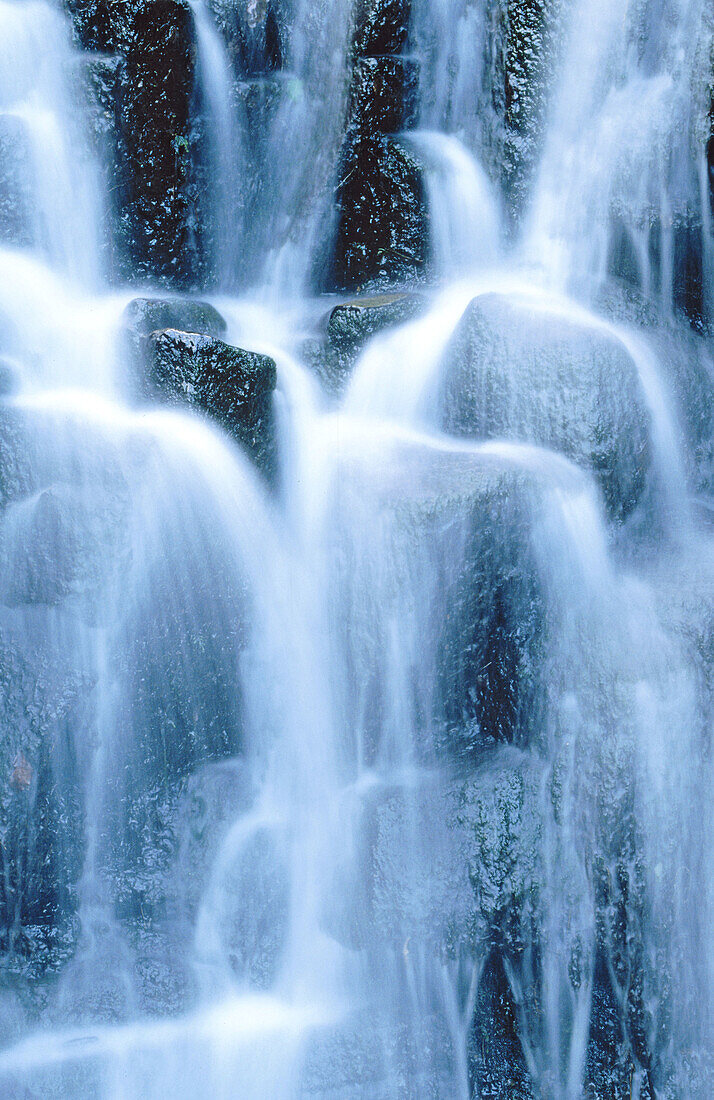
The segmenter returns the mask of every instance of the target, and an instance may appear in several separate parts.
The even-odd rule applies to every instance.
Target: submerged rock
[[[128,556],[128,549],[121,533],[126,530],[126,500],[91,501],[76,489],[60,484],[44,490],[38,496],[11,506],[0,521],[0,544],[3,550],[3,563],[0,569],[0,601],[8,606],[38,604],[55,605],[71,597],[83,601],[98,601],[118,569],[118,559]]]
[[[269,474],[273,471],[275,456],[275,429],[272,400],[276,382],[276,364],[269,357],[231,346],[211,336],[169,329],[155,332],[149,337],[150,379],[159,392],[165,396],[200,408],[216,419],[249,452],[260,469]]]
[[[548,611],[531,540],[532,515],[542,497],[538,481],[517,465],[494,456],[399,443],[383,451],[376,446],[370,461],[349,466],[339,480],[334,557],[340,568],[334,586],[345,604],[335,609],[335,621],[341,624],[347,667],[354,670],[353,705],[360,716],[363,753],[378,760],[399,705],[399,723],[411,722],[411,751],[429,760],[435,750],[469,758],[498,741],[528,744],[538,729],[543,655]],[[400,672],[394,668],[392,651],[394,624],[399,624]],[[370,649],[364,647],[365,621],[369,623]],[[394,677],[405,697],[394,698]]]
[[[23,118],[3,113],[0,117],[0,240],[3,244],[22,247],[33,243],[35,229],[32,207],[34,197],[32,181],[34,173],[31,148],[26,125]]]
[[[635,509],[644,492],[651,459],[650,435],[651,421],[636,365],[625,346],[605,328],[571,319],[552,310],[498,294],[486,294],[471,301],[443,356],[438,397],[441,428],[454,435],[476,439],[506,439],[534,443],[562,453],[584,468],[592,470],[600,484],[611,516],[622,520]]]
[[[77,754],[77,734],[91,723],[92,680],[65,657],[59,657],[48,640],[57,624],[43,608],[26,615],[3,611],[0,615],[0,833],[0,952],[4,971],[34,977],[59,968],[72,952],[78,931],[76,919],[77,891],[83,857],[82,763]]]

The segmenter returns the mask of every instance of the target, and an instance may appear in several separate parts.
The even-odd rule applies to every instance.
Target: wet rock
[[[542,770],[537,761],[511,750],[502,750],[484,764],[460,789],[457,821],[464,834],[465,858],[483,937],[493,946],[513,955],[525,947],[524,936],[537,914],[539,884],[543,880],[540,859],[543,836],[541,797]]]
[[[125,501],[105,497],[102,501],[93,500],[66,485],[60,484],[44,490],[38,495],[10,506],[0,522],[0,544],[3,550],[3,563],[0,569],[0,601],[9,606],[36,604],[55,605],[69,598],[95,602],[116,574],[121,560],[128,557],[128,549],[121,533],[126,530]]]
[[[534,1100],[539,1094],[529,1076],[519,1033],[519,1007],[509,986],[502,955],[494,950],[486,959],[480,981],[469,1035],[468,1050],[470,1075],[478,1090],[477,1095],[498,1100]]]
[[[389,134],[408,129],[414,125],[418,115],[419,65],[414,59],[388,56],[360,58],[355,63],[352,80],[350,111],[353,126],[366,136],[378,133]]]
[[[276,978],[288,935],[290,910],[290,876],[287,839],[281,830],[268,825],[260,825],[234,846],[234,858],[226,869],[225,880],[218,886],[218,920],[224,940],[227,958],[239,981],[248,983],[252,988],[264,990],[270,989]]]
[[[11,360],[0,357],[0,399],[14,394],[18,388],[19,376],[18,364]]]
[[[142,6],[150,6],[152,0],[67,0],[67,7],[72,18],[75,35],[82,48],[93,52],[110,53],[120,52],[126,49],[131,39],[133,22],[137,12]]]
[[[702,329],[706,315],[704,282],[704,236],[705,230],[701,223],[683,221],[675,225],[673,231],[673,285],[672,289],[674,305],[690,322],[697,329]]]
[[[96,152],[100,155],[108,155],[112,161],[112,168],[116,167],[116,130],[118,122],[117,104],[121,59],[118,55],[80,57],[80,63],[83,81],[88,93],[88,121]],[[108,186],[107,193],[112,192]]]
[[[405,670],[399,723],[410,715],[412,752],[427,759],[436,751],[471,759],[496,742],[530,743],[539,727],[542,664],[547,612],[531,538],[531,515],[542,495],[533,478],[495,457],[399,444],[390,452],[375,446],[373,460],[348,469],[339,482],[339,512],[335,521],[335,561],[342,564],[336,587],[345,604],[334,611],[347,634],[339,643],[346,648],[348,668],[356,670],[352,704],[361,717],[362,750],[369,760],[378,759],[395,702],[390,651],[392,624],[400,622],[400,647]],[[349,533],[359,515],[369,535],[358,541]],[[371,647],[366,654],[360,624],[369,621]]]
[[[269,135],[269,128],[279,107],[284,87],[284,81],[277,77],[265,77],[261,76],[250,80],[242,80],[235,83],[235,100],[240,110],[244,113],[252,146],[257,154],[261,153]]]
[[[325,335],[307,342],[303,349],[306,360],[312,365],[326,387],[331,393],[339,393],[350,375],[362,349],[372,337],[383,331],[407,322],[420,315],[426,308],[426,299],[419,294],[398,293],[356,297],[335,307],[323,320]]]
[[[210,0],[217,23],[228,43],[234,61],[236,72],[251,78],[282,69],[289,41],[289,11],[285,0]]]
[[[708,193],[710,193],[710,202],[712,209],[712,216],[714,219],[714,132],[706,144],[706,163],[708,179]],[[711,112],[712,126],[714,129],[714,101],[713,99]]]
[[[442,363],[439,399],[441,427],[450,434],[475,439],[508,439],[534,443],[562,453],[586,469],[592,470],[600,483],[611,516],[622,520],[634,510],[645,490],[650,459],[650,419],[635,363],[625,347],[612,333],[514,298],[490,294],[472,300],[445,351]]]
[[[122,327],[128,340],[130,349],[140,365],[144,362],[148,349],[146,339],[150,334],[159,330],[171,328],[218,338],[224,335],[227,327],[225,319],[210,303],[195,299],[177,298],[136,298],[129,303],[122,316]]]
[[[411,4],[411,0],[359,0],[356,7],[353,49],[356,57],[366,57],[400,53],[406,44],[408,34]]]
[[[194,920],[207,888],[209,875],[222,843],[241,813],[247,813],[255,797],[252,779],[246,762],[233,759],[206,764],[189,777],[180,799],[177,816],[180,839],[179,857],[177,863],[178,890],[191,920]]]
[[[376,136],[348,143],[342,154],[337,202],[337,226],[329,271],[329,289],[342,288],[349,290],[368,284],[391,285],[415,281],[424,270],[428,255],[428,219],[421,167],[415,156],[392,138]]]
[[[164,396],[199,407],[213,417],[245,447],[261,470],[270,474],[274,467],[275,429],[272,402],[276,381],[276,365],[269,357],[230,346],[210,336],[165,329],[149,336],[151,382]]]
[[[522,210],[541,148],[544,120],[556,54],[559,44],[560,14],[564,0],[509,0],[494,9],[492,35],[489,40],[492,100],[499,130],[496,140],[498,159],[512,212],[518,216]]]
[[[91,680],[54,651],[47,639],[54,625],[43,609],[25,615],[4,611],[0,615],[0,819],[0,954],[5,971],[30,977],[57,970],[73,951],[78,930],[76,920],[77,889],[83,858],[83,830],[81,788],[82,763],[77,756],[78,734],[91,723]]]
[[[21,118],[1,113],[0,118],[0,240],[7,245],[22,247],[32,243],[34,236],[34,220],[32,210],[34,197],[32,181],[34,173],[32,153],[25,124]]]
[[[122,167],[122,217],[130,260],[136,273],[159,279],[171,285],[185,285],[196,278],[202,259],[200,235],[196,221],[197,199],[192,176],[196,138],[192,128],[192,104],[195,87],[195,51],[193,18],[188,0],[153,0],[138,7],[130,17],[119,91]]]

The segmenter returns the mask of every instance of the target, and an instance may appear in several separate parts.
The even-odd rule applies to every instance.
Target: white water
[[[15,321],[20,394],[5,404],[22,432],[20,490],[2,514],[1,634],[31,649],[41,635],[58,697],[62,675],[91,678],[90,715],[76,749],[85,814],[77,947],[36,1023],[7,988],[8,1040],[0,1051],[0,1078],[7,1095],[133,1097],[486,1097],[491,1073],[528,1077],[535,1095],[570,1100],[582,1096],[592,1025],[607,969],[615,1002],[646,1006],[628,1033],[631,1093],[703,1098],[714,1034],[711,782],[703,676],[688,635],[700,623],[679,590],[712,596],[711,539],[688,516],[681,434],[664,370],[646,338],[549,289],[603,279],[607,204],[632,130],[608,122],[616,93],[606,84],[624,12],[592,1],[578,3],[522,254],[544,272],[542,282],[502,249],[497,203],[471,154],[452,134],[416,138],[437,161],[430,186],[435,251],[445,285],[422,318],[369,342],[336,409],[295,352],[299,312],[221,300],[232,341],[273,355],[278,363],[282,496],[272,498],[244,457],[212,427],[185,414],[129,409],[113,337],[122,299],[77,289],[63,249],[5,253],[0,304]],[[596,476],[538,444],[563,414],[562,363],[546,363],[546,404],[524,438],[516,392],[502,440],[445,437],[439,397],[446,349],[469,301],[490,293],[521,309],[525,336],[542,321],[577,326],[584,342],[612,339],[628,354],[648,429],[647,462],[656,515],[621,530],[607,517]],[[265,197],[266,286],[299,291],[314,249],[339,127],[348,5],[335,2],[316,25],[305,3],[296,14],[291,60],[302,83],[282,105],[270,141],[274,157],[290,133],[295,172]],[[228,72],[215,31],[196,8],[205,90],[213,119],[217,209],[226,217],[236,189],[226,155]],[[60,162],[79,175],[35,201],[50,240],[66,221],[85,157]],[[466,59],[484,32],[472,6],[441,4],[434,24],[452,27]],[[517,1032],[507,1066],[483,1053],[499,1023],[487,990],[502,973],[496,1004],[513,1015]],[[646,87],[626,85],[648,119],[667,132],[674,108],[656,72]],[[572,173],[564,162],[593,128],[608,146]],[[515,387],[542,386],[542,361],[508,364]],[[82,218],[90,272],[100,249],[89,211],[101,207],[98,195]],[[163,832],[165,778],[172,777],[178,815]],[[38,44],[18,68],[35,96]],[[65,584],[55,601],[36,597],[60,566]],[[44,94],[66,125],[60,75]],[[51,19],[50,8],[24,5],[22,27]],[[437,86],[429,125],[441,126],[447,93]],[[46,508],[58,519],[49,555],[42,541]],[[692,1],[675,26],[685,35],[698,10]],[[64,33],[57,35],[57,74],[69,57]]]

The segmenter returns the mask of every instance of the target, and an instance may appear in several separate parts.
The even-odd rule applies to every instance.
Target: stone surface
[[[411,722],[414,753],[429,760],[435,750],[457,759],[477,757],[484,747],[502,741],[528,745],[539,726],[540,678],[547,613],[531,542],[531,510],[540,498],[540,490],[533,477],[498,458],[400,443],[384,451],[376,445],[371,459],[354,464],[345,456],[335,519],[335,562],[349,562],[345,575],[338,574],[334,586],[347,605],[334,608],[335,621],[347,633],[338,644],[349,654],[348,667],[358,669],[352,704],[361,717],[363,752],[368,760],[378,759],[394,702],[390,652],[391,624],[401,624],[399,637],[406,668],[414,665],[404,703]],[[359,623],[370,622],[371,647],[365,652]],[[359,539],[352,533],[361,521],[365,532]]]
[[[199,277],[202,255],[193,172],[196,158],[191,108],[195,86],[195,51],[193,18],[188,0],[153,0],[135,10],[128,24],[129,40],[124,52],[119,91],[120,142],[122,171],[122,217],[130,261],[135,272],[174,285],[186,285]]]
[[[359,59],[355,62],[351,90],[350,112],[353,127],[367,137],[376,133],[389,134],[408,129],[415,124],[418,115],[419,63],[411,58],[380,56]]]
[[[417,317],[427,308],[427,299],[419,294],[405,293],[363,295],[341,303],[324,316],[320,324],[321,334],[305,341],[302,350],[304,359],[315,371],[329,393],[340,394],[363,348],[373,336]]]
[[[329,271],[329,288],[355,289],[368,284],[391,285],[414,281],[424,269],[428,254],[428,219],[421,167],[413,154],[390,137],[377,136],[349,143],[343,151],[337,200],[337,226]]]
[[[218,421],[249,453],[260,469],[269,474],[274,470],[275,454],[275,429],[272,402],[276,381],[276,365],[269,357],[230,346],[211,336],[165,329],[150,334],[149,341],[150,380],[159,392],[166,397],[199,407]]]
[[[227,327],[225,320],[214,306],[209,303],[197,299],[177,298],[134,298],[125,309],[122,319],[123,327],[131,338],[136,339],[149,336],[152,332],[168,328],[176,328],[213,337],[220,337],[224,335]]]
[[[227,41],[236,73],[246,77],[254,77],[274,72],[282,68],[289,41],[290,28],[289,23],[290,9],[285,0],[209,0],[218,25]]]
[[[490,82],[493,107],[498,123],[496,150],[511,212],[517,217],[522,211],[541,149],[545,116],[559,42],[558,37],[563,0],[507,0],[492,9],[493,32],[489,40]]]
[[[634,510],[645,490],[650,459],[650,418],[635,364],[624,345],[607,330],[562,316],[547,306],[539,308],[516,298],[491,293],[472,300],[443,355],[439,399],[441,427],[453,435],[475,439],[506,439],[533,443],[562,453],[584,468],[592,470],[601,486],[611,516],[622,520]]]
[[[356,56],[363,57],[400,53],[405,46],[407,41],[411,4],[411,0],[358,0],[355,15],[355,31],[353,43],[353,49]]]

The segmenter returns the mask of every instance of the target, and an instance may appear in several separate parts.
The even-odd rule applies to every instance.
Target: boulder
[[[153,332],[163,329],[172,328],[214,337],[221,337],[225,334],[227,327],[226,321],[212,304],[196,299],[176,297],[172,298],[134,298],[125,309],[122,318],[122,326],[132,348],[143,356],[146,351],[145,339]]]
[[[438,399],[440,427],[453,435],[474,439],[506,439],[532,443],[557,451],[594,473],[601,486],[611,516],[623,520],[635,509],[645,489],[650,461],[650,418],[636,365],[624,345],[605,328],[570,319],[553,310],[499,294],[485,294],[471,301],[446,349],[441,363]]]
[[[246,449],[263,472],[269,474],[274,470],[275,450],[275,427],[272,401],[276,383],[276,364],[269,357],[231,346],[211,336],[169,329],[151,333],[149,340],[150,380],[160,394],[171,399],[197,406],[214,418]]]
[[[348,142],[342,154],[337,202],[337,224],[329,269],[329,289],[341,288],[352,290],[367,284],[391,285],[414,281],[424,270],[428,256],[428,218],[421,166],[413,154],[397,141],[389,137],[378,135]]]
[[[353,353],[362,347],[373,336],[382,331],[408,322],[425,311],[428,302],[424,296],[410,292],[357,297],[341,303],[330,312],[327,322],[327,335],[330,346],[337,354]]]
[[[323,319],[321,325],[325,335],[307,340],[303,347],[304,358],[310,363],[329,392],[340,393],[349,377],[361,351],[371,338],[381,332],[405,323],[421,314],[426,308],[428,300],[419,294],[407,293],[389,293],[353,298],[335,307]]]
[[[358,58],[400,53],[406,45],[408,35],[411,5],[411,0],[358,0],[355,15],[355,30],[353,42],[353,51]]]

